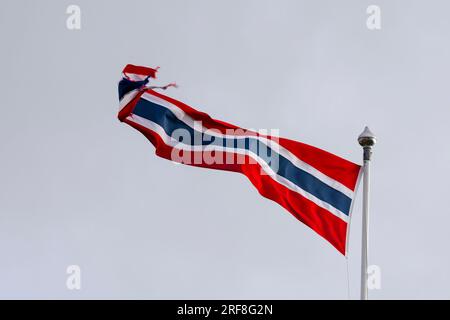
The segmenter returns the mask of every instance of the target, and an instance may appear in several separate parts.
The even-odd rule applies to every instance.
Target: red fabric
[[[361,167],[358,165],[328,152],[310,145],[284,138],[279,138],[279,144],[287,149],[295,155],[299,159],[309,164],[326,175],[341,183],[350,189],[354,191],[355,189],[358,175]]]
[[[156,75],[158,68],[155,69],[146,67],[138,66],[130,64],[129,64],[123,69],[123,73],[138,74],[138,75],[149,76],[153,78],[156,78]]]
[[[119,120],[128,124],[143,133],[155,147],[157,156],[173,161],[172,150],[180,151],[165,144],[159,135],[147,128],[126,118],[131,115],[136,104],[145,92],[167,101],[178,107],[196,121],[201,121],[204,127],[217,130],[225,134],[231,134],[240,135],[239,131],[234,133],[226,131],[241,129],[243,134],[261,136],[274,140],[302,161],[354,191],[360,171],[360,166],[328,152],[306,144],[288,139],[264,135],[241,128],[223,121],[211,118],[208,114],[197,110],[184,103],[150,89],[144,89],[136,95],[134,99],[121,109],[118,115]],[[191,161],[191,165],[214,169],[231,171],[245,174],[261,195],[278,203],[294,216],[327,240],[340,252],[345,255],[348,223],[303,196],[299,193],[291,190],[267,175],[261,174],[261,166],[250,157],[229,152],[207,151],[192,152],[183,150],[185,156],[192,158],[198,156],[203,159],[209,154],[245,159],[245,163],[234,161],[233,164],[228,163],[222,164],[218,163],[207,164],[203,160],[201,164],[196,164]],[[123,71],[125,73],[156,77],[157,69],[127,65]]]
[[[351,190],[355,190],[357,180],[355,178],[359,175],[360,166],[333,154],[318,148],[311,146],[307,144],[280,137],[272,137],[245,130],[245,134],[252,134],[262,136],[276,141],[282,146],[292,152],[296,157],[310,165],[321,172],[346,186]],[[195,120],[202,121],[202,125],[208,128],[212,128],[218,130],[223,133],[228,129],[236,130],[237,129],[244,129],[226,122],[211,118],[208,114],[199,111],[179,101],[152,90],[147,90],[148,93],[167,101],[175,105],[191,116]]]
[[[246,158],[245,164],[219,164],[217,163],[209,165],[203,162],[200,164],[191,164],[194,166],[237,172],[244,174],[256,188],[261,195],[276,202],[289,211],[292,215],[312,229],[328,241],[340,252],[344,255],[346,254],[346,245],[347,223],[337,217],[326,210],[318,206],[306,198],[276,182],[269,176],[260,174],[261,168],[259,164],[255,163],[247,156],[241,155]],[[173,161],[172,156],[172,152],[173,148],[165,144],[159,135],[148,129],[127,119],[123,121],[138,130],[147,137],[156,148],[155,153],[160,157]],[[182,151],[188,154],[193,160],[196,153],[203,157],[209,152],[198,152]],[[225,160],[226,152],[214,152],[219,155],[223,154]],[[233,154],[228,154],[230,156],[236,156]]]

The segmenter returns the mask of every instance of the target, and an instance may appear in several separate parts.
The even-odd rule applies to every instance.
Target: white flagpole
[[[372,152],[372,148],[376,142],[376,136],[371,132],[367,126],[358,138],[358,142],[363,148],[363,158],[364,162],[363,167],[363,204],[362,227],[362,239],[361,262],[361,300],[367,300],[368,298],[367,274],[368,262],[369,219],[369,200],[370,178],[370,164]]]

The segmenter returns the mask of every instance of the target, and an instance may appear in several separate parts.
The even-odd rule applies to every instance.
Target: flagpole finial
[[[376,143],[376,136],[372,133],[368,127],[369,126],[366,126],[363,132],[359,135],[358,140],[359,144],[363,147],[371,147],[375,145]]]
[[[372,152],[372,148],[376,143],[376,136],[372,133],[368,127],[369,126],[366,126],[363,132],[359,135],[358,140],[359,144],[363,147],[364,151],[364,160],[370,161],[371,159]]]

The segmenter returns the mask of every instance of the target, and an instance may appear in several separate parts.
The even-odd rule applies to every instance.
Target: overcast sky
[[[427,298],[450,298],[450,214],[447,203],[450,175],[449,121],[450,27],[448,1],[364,1],[197,0],[181,1],[47,1],[3,0],[0,15],[1,116],[0,121],[0,298],[188,298],[347,299],[347,261],[337,250],[277,204],[260,196],[243,175],[175,165],[154,155],[154,148],[140,133],[118,121],[117,81],[125,63],[160,67],[159,82],[177,81],[181,87],[169,91],[170,95],[215,117],[243,127],[279,129],[281,136],[311,144],[361,164],[362,150],[355,139],[367,123],[378,138],[373,157],[372,206],[370,225],[370,263],[381,267],[381,289],[369,292],[372,299]],[[359,294],[361,217],[361,196],[359,192],[352,220],[349,251],[350,297],[355,300]],[[73,291],[66,289],[66,267],[79,264],[83,288]],[[81,30],[66,29],[66,7],[76,3],[81,9]],[[381,31],[366,28],[367,7],[373,3],[381,7]]]

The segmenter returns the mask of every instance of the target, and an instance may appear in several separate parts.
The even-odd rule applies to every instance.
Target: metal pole
[[[369,201],[370,179],[370,164],[372,152],[372,148],[376,142],[376,136],[371,132],[367,126],[358,138],[358,142],[363,148],[363,158],[364,162],[363,167],[363,198],[362,233],[361,265],[361,300],[367,300],[368,298],[367,276],[368,260],[369,223]]]

